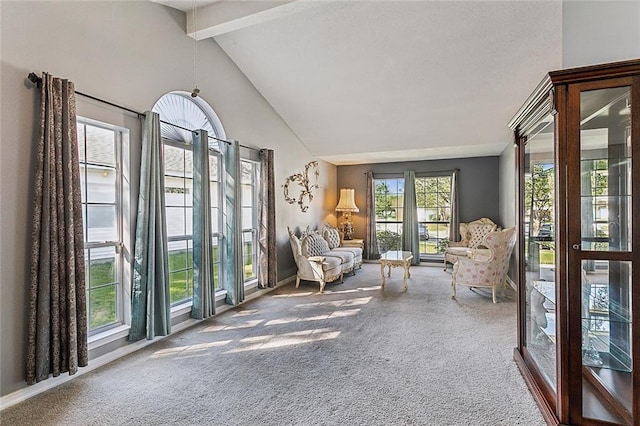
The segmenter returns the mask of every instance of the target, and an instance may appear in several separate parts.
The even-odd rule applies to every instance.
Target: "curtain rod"
[[[145,117],[144,113],[142,113],[115,103],[75,90],[76,94],[111,106],[129,112],[138,116],[139,117]],[[33,83],[39,88],[41,87],[42,83],[42,78],[32,72],[28,74],[28,79]],[[195,130],[185,128],[175,124],[160,120],[160,122],[183,130],[191,132],[195,132]],[[223,139],[208,135],[208,138],[223,142],[230,144],[233,142]],[[255,148],[248,147],[243,145],[239,145],[245,148],[255,150]]]
[[[419,174],[423,174],[444,173],[451,173],[455,171],[460,171],[459,167],[454,169],[441,170],[417,171],[414,173]],[[377,176],[390,175],[401,175],[405,172],[404,171],[401,171],[397,172],[385,172],[379,173],[373,172],[373,176],[379,175]],[[364,172],[365,176],[368,172]]]

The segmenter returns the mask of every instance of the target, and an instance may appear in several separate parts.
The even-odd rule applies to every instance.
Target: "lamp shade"
[[[355,202],[355,189],[347,188],[342,188],[340,191],[340,197],[339,202],[335,210],[340,212],[360,212]]]

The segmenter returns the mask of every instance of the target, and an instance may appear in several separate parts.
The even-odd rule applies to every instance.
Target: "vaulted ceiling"
[[[512,140],[507,123],[547,71],[561,68],[562,53],[562,1],[395,1],[389,0],[347,1],[341,0],[233,1],[198,1],[193,14],[193,1],[154,0],[186,12],[188,33],[197,39],[213,37],[313,155],[337,165],[363,163],[499,155]]]

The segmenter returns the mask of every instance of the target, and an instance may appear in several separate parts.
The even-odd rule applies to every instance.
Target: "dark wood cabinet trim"
[[[566,248],[567,258],[566,269],[563,273],[563,284],[566,290],[567,301],[575,301],[575,303],[567,303],[566,309],[567,327],[566,339],[568,350],[567,362],[569,379],[568,387],[569,423],[579,424],[582,417],[582,338],[580,325],[581,309],[581,276],[575,268],[570,268],[577,260],[577,250],[570,248],[573,244],[581,244],[581,218],[579,214],[567,214],[566,224],[567,232]],[[566,165],[567,198],[562,202],[568,207],[573,206],[579,210],[581,189],[580,174],[580,90],[575,86],[568,86],[567,91],[566,117],[567,121],[565,126],[566,134],[561,134],[557,143],[566,147],[567,160]]]
[[[567,226],[568,217],[567,190],[566,173],[556,173],[556,196],[555,207],[557,224],[556,245],[556,270],[555,274],[556,286],[556,313],[567,312],[568,306],[568,295],[565,277],[567,268],[567,249],[568,245]],[[556,345],[557,398],[559,422],[568,423],[570,402],[569,397],[570,388],[569,383],[569,364],[568,347],[564,345]],[[558,110],[555,116],[555,130],[556,140],[565,140],[567,136],[562,132],[566,132],[566,106],[567,98],[566,85],[555,88],[555,105]],[[569,336],[567,316],[556,314],[556,334],[560,343],[568,340]],[[566,170],[567,156],[566,144],[556,144],[555,155],[557,170]]]
[[[640,72],[640,59],[631,59],[633,60],[622,61],[613,63],[601,64],[575,68],[553,71],[548,73],[553,85],[570,84],[593,80],[610,79],[620,77],[626,77],[636,75]]]
[[[514,359],[533,397],[541,411],[543,417],[546,423],[551,426],[555,426],[560,425],[552,407],[548,404],[548,400],[544,395],[538,384],[538,380],[534,379],[529,368],[522,357],[517,347],[514,351]]]

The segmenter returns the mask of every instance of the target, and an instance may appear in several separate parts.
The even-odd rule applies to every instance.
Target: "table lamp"
[[[359,210],[355,203],[355,189],[347,188],[342,188],[340,191],[340,198],[335,210],[338,212],[342,212],[343,216],[341,226],[341,230],[343,234],[343,239],[348,240],[353,239],[353,225],[351,221],[351,214],[354,212],[359,212]]]

